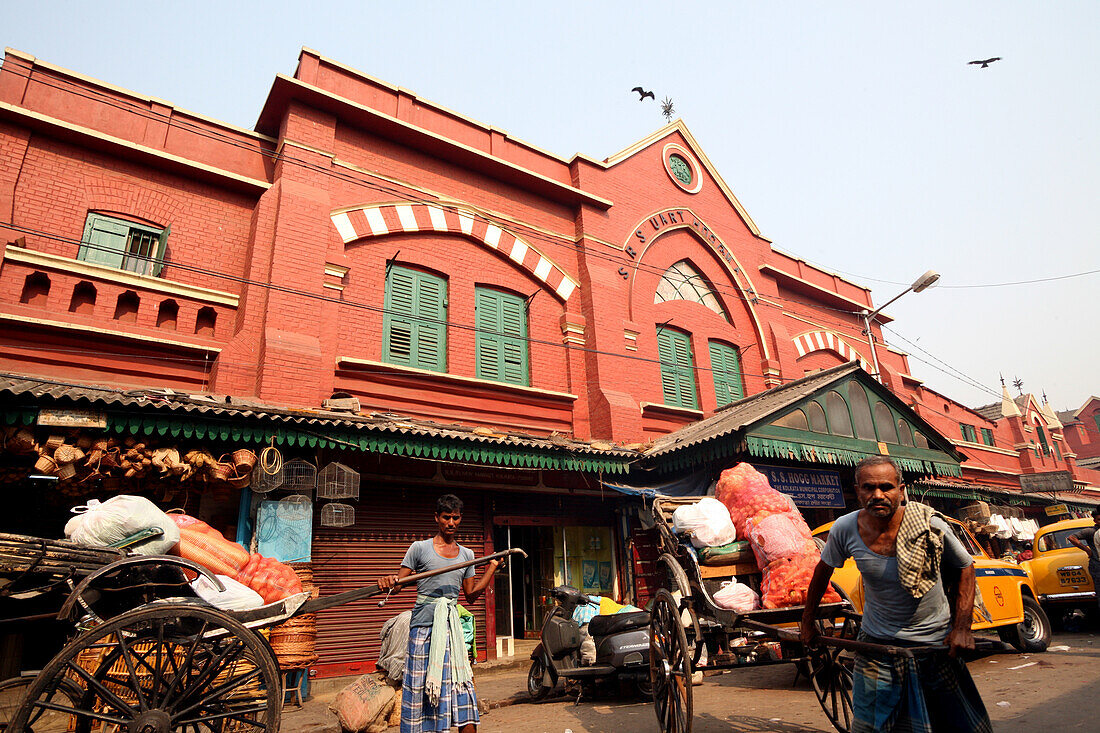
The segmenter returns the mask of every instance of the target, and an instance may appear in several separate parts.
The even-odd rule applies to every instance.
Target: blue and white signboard
[[[845,504],[839,472],[832,471],[782,467],[754,464],[755,468],[765,475],[773,488],[791,497],[798,507],[809,508],[844,508]]]

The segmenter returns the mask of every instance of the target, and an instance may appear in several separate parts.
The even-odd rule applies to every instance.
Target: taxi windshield
[[[954,533],[966,549],[969,554],[975,557],[985,557],[984,551],[977,543],[966,529],[960,525],[950,521],[949,523]]]
[[[1037,551],[1042,552],[1073,547],[1068,541],[1068,538],[1082,529],[1080,528],[1069,528],[1048,533],[1040,537],[1037,544]]]

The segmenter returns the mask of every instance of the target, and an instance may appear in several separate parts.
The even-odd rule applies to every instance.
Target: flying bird
[[[633,92],[637,92],[639,95],[639,101],[644,101],[645,98],[655,99],[654,93],[652,91],[648,91],[644,90],[641,86],[637,86],[632,89]]]
[[[980,68],[987,68],[990,64],[995,62],[1001,60],[1001,57],[993,57],[983,60],[975,60],[968,62],[968,65],[980,65]]]

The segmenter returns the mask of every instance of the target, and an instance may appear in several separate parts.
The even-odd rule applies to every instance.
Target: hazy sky
[[[639,84],[673,100],[676,110],[773,246],[874,288],[875,303],[885,302],[928,268],[942,273],[940,285],[891,305],[887,341],[911,354],[912,371],[930,386],[974,407],[999,399],[999,373],[1038,394],[1045,389],[1055,409],[1079,408],[1090,394],[1100,394],[1100,341],[1095,334],[1100,298],[1100,3],[1096,2],[646,2],[311,2],[63,3],[43,1],[0,6],[0,43],[85,74],[251,129],[276,73],[293,73],[300,47],[307,47],[564,157],[580,152],[602,160],[663,125],[657,104],[640,104],[629,90]],[[1034,284],[994,287],[987,285],[1089,273]],[[966,62],[993,56],[1004,58],[985,70]]]

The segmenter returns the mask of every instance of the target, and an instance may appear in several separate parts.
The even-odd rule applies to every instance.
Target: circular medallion
[[[695,158],[681,145],[674,143],[668,143],[664,148],[662,153],[664,169],[674,183],[685,192],[695,194],[702,188],[702,178],[699,165]]]

